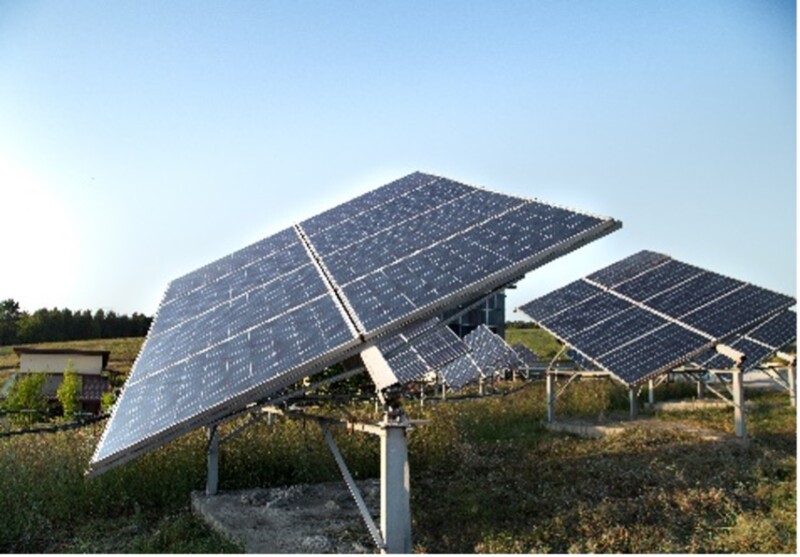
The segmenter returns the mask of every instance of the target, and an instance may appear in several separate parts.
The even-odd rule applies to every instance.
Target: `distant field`
[[[551,361],[562,347],[550,333],[541,329],[528,329],[506,328],[506,341],[510,344],[520,343],[525,345],[532,350],[544,361]]]
[[[748,413],[749,446],[732,439],[711,443],[686,432],[633,430],[605,440],[589,440],[549,433],[542,424],[545,411],[544,384],[538,381],[508,396],[407,406],[412,417],[426,417],[431,424],[418,428],[409,438],[415,552],[437,553],[593,553],[796,553],[796,415],[783,392],[747,392],[755,407]],[[189,512],[189,492],[203,487],[205,478],[204,433],[199,430],[97,478],[85,479],[82,475],[103,430],[102,423],[80,430],[0,439],[0,508],[10,509],[0,527],[0,552],[207,553],[242,551],[212,532]],[[279,421],[276,426],[256,425],[221,449],[220,487],[224,490],[336,480],[340,476],[317,427],[293,421]],[[625,391],[613,383],[584,381],[571,386],[558,401],[558,416],[594,417],[626,412]],[[337,442],[356,478],[377,477],[380,450],[374,437],[336,431]],[[667,419],[732,433],[730,409],[672,415]],[[143,339],[118,339],[65,345],[109,349],[120,367],[130,367]],[[510,330],[509,341],[522,340],[545,357],[557,349],[537,330]],[[353,404],[345,408],[318,408],[317,412],[341,412],[373,418],[371,404]],[[673,384],[657,392],[659,399],[692,394],[692,385]],[[223,433],[236,425],[235,421],[221,426]]]

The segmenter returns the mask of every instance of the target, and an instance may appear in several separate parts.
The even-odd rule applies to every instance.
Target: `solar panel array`
[[[733,341],[725,343],[730,347],[746,354],[746,359],[741,368],[745,372],[759,367],[769,358],[796,339],[797,335],[797,317],[795,311],[787,310],[775,315],[742,335],[737,335]],[[720,370],[732,368],[737,364],[729,358],[715,351],[707,351],[694,360],[705,369]]]
[[[465,336],[463,340],[469,349],[469,353],[455,360],[440,370],[442,381],[452,390],[457,390],[482,377],[489,377],[496,372],[505,369],[521,369],[525,367],[524,363],[513,349],[499,336],[495,334],[485,325],[481,325]]]
[[[524,368],[535,368],[542,367],[546,363],[539,359],[538,355],[522,343],[516,343],[510,345],[515,352],[517,356],[522,362]]]
[[[107,469],[203,425],[212,423],[266,398],[309,375],[359,352],[372,340],[398,333],[403,327],[428,319],[443,309],[487,293],[521,277],[526,272],[620,227],[619,221],[584,214],[535,201],[495,193],[428,174],[414,173],[277,233],[171,282],[157,311],[152,326],[90,464],[92,471]]]
[[[379,341],[377,345],[393,372],[398,382],[404,384],[419,380],[428,372],[437,370],[469,352],[469,348],[449,327],[442,325],[438,317],[416,325],[408,327],[398,334]]]
[[[571,346],[577,355],[608,371],[626,384],[634,385],[685,362],[708,348],[764,321],[795,304],[793,298],[687,264],[656,252],[642,251],[524,305],[520,309],[540,325]]]

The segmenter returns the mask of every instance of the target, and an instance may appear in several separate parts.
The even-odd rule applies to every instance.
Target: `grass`
[[[677,552],[796,553],[796,416],[781,393],[747,393],[756,405],[747,417],[751,443],[701,441],[689,433],[633,429],[613,438],[590,440],[550,433],[541,425],[545,411],[543,383],[534,383],[508,396],[407,406],[412,417],[428,417],[430,424],[416,429],[409,437],[415,551],[457,553],[490,552],[616,552],[651,553]],[[104,426],[100,424],[80,430],[0,439],[0,508],[9,509],[0,528],[0,552],[190,553],[238,552],[242,549],[221,538],[190,514],[189,493],[205,485],[204,432],[195,432],[96,478],[86,479],[82,475]],[[274,426],[258,424],[221,448],[221,490],[337,480],[338,472],[316,424],[281,420]],[[559,400],[559,416],[593,416],[627,410],[626,391],[607,381],[585,381],[572,385]],[[333,431],[355,477],[377,477],[379,462],[378,442],[372,436]],[[732,420],[728,409],[658,417],[730,431]],[[675,383],[657,389],[658,399],[694,395],[694,386]],[[369,416],[371,404],[344,408],[351,414]],[[121,342],[133,347],[132,338]]]
[[[560,350],[561,346],[555,338],[546,331],[538,328],[525,329],[513,328],[507,328],[505,338],[509,344],[513,344],[520,343],[525,345],[536,353],[543,361],[548,362],[554,358]]]

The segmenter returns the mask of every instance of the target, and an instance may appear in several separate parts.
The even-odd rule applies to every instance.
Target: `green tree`
[[[72,360],[68,360],[67,364],[64,370],[63,379],[56,392],[56,396],[60,403],[63,409],[64,417],[69,420],[73,420],[80,409],[80,395],[82,386],[80,378],[74,368]]]
[[[46,373],[27,373],[17,378],[10,390],[5,405],[8,410],[25,413],[14,417],[14,421],[31,424],[36,420],[36,413],[44,416],[47,408],[47,402],[42,391],[46,378]]]
[[[20,309],[19,303],[10,298],[0,302],[0,346],[10,345],[18,342],[18,330],[19,322],[22,316]]]

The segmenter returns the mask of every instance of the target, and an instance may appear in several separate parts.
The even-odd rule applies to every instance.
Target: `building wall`
[[[495,333],[504,338],[505,332],[505,296],[504,292],[499,292],[485,300],[483,304],[463,314],[449,323],[452,330],[462,338],[483,323]],[[459,312],[463,307],[467,307],[475,302],[470,302],[454,310],[448,312],[442,315],[442,319],[446,320],[451,316]]]
[[[20,354],[20,371],[27,372],[63,373],[68,361],[71,360],[75,371],[81,374],[87,374],[100,375],[102,370],[103,360],[102,355],[58,354]]]

